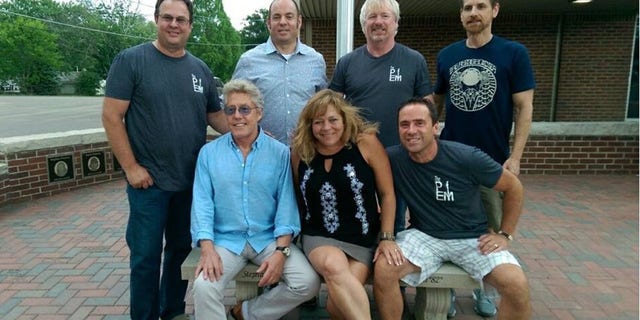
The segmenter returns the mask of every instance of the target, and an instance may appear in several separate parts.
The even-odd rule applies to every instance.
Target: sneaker
[[[486,317],[492,317],[496,315],[497,311],[496,307],[493,301],[486,297],[484,293],[481,289],[473,289],[473,297],[475,301],[474,309],[475,313],[481,316]]]
[[[450,293],[451,299],[450,306],[449,310],[447,314],[447,318],[451,318],[455,317],[456,313],[455,304],[455,290],[453,289],[451,289]]]

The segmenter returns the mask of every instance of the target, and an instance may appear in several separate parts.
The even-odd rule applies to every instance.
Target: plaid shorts
[[[497,266],[503,264],[509,264],[520,265],[514,256],[509,252],[504,250],[486,255],[482,254],[477,247],[478,243],[478,238],[464,239],[440,239],[432,237],[416,229],[409,229],[402,232],[398,233],[396,243],[401,249],[405,257],[413,264],[421,268],[421,272],[408,274],[402,280],[406,283],[412,286],[416,286],[424,281],[439,269],[443,262],[450,261],[459,266],[471,275],[475,279],[480,281]]]

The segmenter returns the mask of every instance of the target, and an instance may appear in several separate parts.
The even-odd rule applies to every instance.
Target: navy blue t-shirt
[[[187,52],[183,57],[175,58],[164,55],[149,42],[122,51],[114,58],[107,79],[105,96],[117,99],[131,101],[125,116],[125,124],[132,150],[138,163],[146,168],[159,188],[169,191],[179,191],[192,188],[196,160],[200,149],[206,141],[207,114],[221,109],[213,74],[204,62]]]
[[[477,148],[450,141],[437,140],[438,146],[438,151],[434,159],[427,163],[417,163],[411,159],[406,149],[400,145],[387,148],[393,174],[394,186],[399,197],[405,200],[410,212],[410,228],[415,228],[434,237],[442,239],[458,239],[475,238],[487,232],[488,226],[487,216],[481,201],[479,186],[494,187],[501,175],[503,168],[486,154]]]
[[[385,147],[391,146],[399,143],[397,109],[400,104],[415,96],[423,97],[432,93],[432,87],[426,61],[422,54],[417,51],[396,42],[392,50],[383,56],[377,57],[372,56],[364,45],[344,56],[337,63],[329,88],[345,94],[345,98],[353,105],[362,109],[362,114],[368,121],[379,123],[379,139]]]
[[[513,94],[535,88],[535,81],[527,49],[520,43],[493,36],[492,40],[480,48],[467,48],[465,39],[454,43],[441,50],[437,58],[437,80],[434,90],[435,94],[446,94],[446,121],[440,139],[455,141],[480,148],[502,165],[510,155],[509,140],[513,122]]]

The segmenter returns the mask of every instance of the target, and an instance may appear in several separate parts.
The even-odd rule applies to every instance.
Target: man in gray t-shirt
[[[420,53],[395,41],[400,15],[399,3],[395,0],[366,0],[360,11],[360,23],[367,42],[362,46],[342,57],[338,62],[329,86],[332,90],[343,93],[346,99],[353,105],[362,109],[362,113],[368,121],[379,123],[379,139],[386,148],[399,143],[396,116],[396,108],[403,102],[415,96],[426,97],[432,93],[432,89],[426,61]],[[394,225],[394,233],[405,228],[406,207],[400,201],[396,215]]]
[[[348,101],[355,106],[361,108],[366,119],[372,122],[378,122],[380,131],[378,137],[385,147],[391,146],[399,143],[397,130],[396,109],[401,103],[415,96],[424,97],[432,94],[432,89],[426,61],[421,53],[395,41],[400,15],[399,6],[397,0],[366,0],[360,11],[360,22],[367,43],[339,59],[329,86],[332,90],[343,93]]]
[[[190,0],[161,0],[156,3],[155,20],[157,28],[157,39],[122,51],[114,59],[107,79],[102,117],[104,127],[114,155],[121,165],[126,176],[130,210],[126,233],[126,241],[130,251],[130,311],[132,319],[170,319],[185,314],[184,300],[188,282],[181,279],[180,266],[191,250],[190,220],[191,196],[196,160],[200,148],[206,141],[207,123],[220,132],[228,131],[225,117],[221,111],[213,74],[205,64],[186,51],[185,45],[192,29],[192,4]]]

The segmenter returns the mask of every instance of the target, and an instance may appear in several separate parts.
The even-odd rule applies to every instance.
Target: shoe
[[[496,307],[493,301],[486,297],[484,293],[481,289],[473,289],[473,297],[475,301],[474,309],[475,313],[481,316],[486,317],[492,317],[496,315],[497,311]]]
[[[449,310],[447,314],[447,318],[451,318],[455,317],[456,313],[455,304],[455,290],[453,289],[451,289],[450,293],[451,297],[450,306]]]
[[[187,320],[191,319],[185,314],[180,314],[182,315],[178,315],[172,318],[171,320]]]
[[[236,320],[244,320],[244,318],[242,312],[242,301],[241,301],[235,305],[231,308],[229,314],[230,312],[231,317]]]

